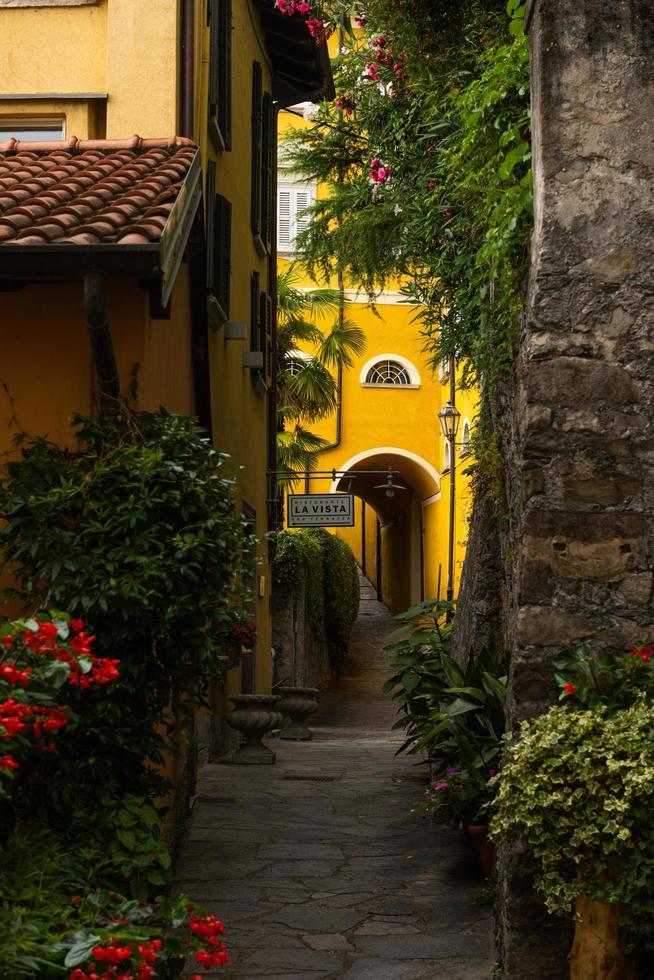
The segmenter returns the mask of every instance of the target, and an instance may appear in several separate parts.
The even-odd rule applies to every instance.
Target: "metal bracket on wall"
[[[224,324],[223,330],[224,340],[246,340],[247,336],[247,327],[245,323],[229,321]]]

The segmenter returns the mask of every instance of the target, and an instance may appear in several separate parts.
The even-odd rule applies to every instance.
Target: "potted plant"
[[[532,850],[538,867],[535,883],[550,912],[576,916],[575,941],[570,955],[571,977],[580,980],[625,980],[639,976],[637,963],[626,952],[634,936],[649,925],[654,884],[654,822],[651,817],[651,803],[654,792],[654,708],[644,693],[639,693],[631,706],[613,710],[609,704],[597,703],[588,709],[557,706],[534,720],[522,722],[518,738],[509,742],[492,809],[490,832],[495,841],[525,840]],[[561,677],[562,696],[568,700],[577,693],[577,685]]]
[[[492,781],[497,772],[491,769],[484,773],[477,769],[451,765],[435,775],[426,794],[426,801],[415,809],[431,813],[433,822],[464,829],[472,847],[479,867],[484,877],[490,878],[494,872],[495,858],[495,846],[488,836],[488,816],[493,794]]]

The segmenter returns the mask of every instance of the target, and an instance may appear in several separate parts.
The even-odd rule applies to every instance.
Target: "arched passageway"
[[[357,523],[351,533],[341,532],[351,545],[364,571],[375,584],[378,597],[395,612],[402,610],[428,596],[437,595],[439,573],[431,561],[439,531],[436,505],[440,499],[440,480],[438,472],[428,461],[415,454],[396,447],[377,447],[358,454],[345,462],[338,470],[340,476],[331,483],[331,492],[351,490],[363,503],[357,510]],[[392,493],[385,485],[386,479],[382,474],[389,470],[394,474]],[[371,517],[377,526],[371,530]]]

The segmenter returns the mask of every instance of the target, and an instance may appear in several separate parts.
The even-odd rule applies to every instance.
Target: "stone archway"
[[[397,447],[384,446],[371,448],[352,457],[336,470],[342,474],[331,483],[330,492],[343,491],[352,483],[352,491],[375,511],[381,527],[381,598],[395,613],[422,599],[425,592],[424,551],[423,538],[424,533],[423,516],[425,509],[440,498],[440,477],[433,465],[420,456]],[[392,496],[388,496],[383,485],[385,481],[383,473],[390,468],[395,473],[394,482],[398,486]],[[365,472],[371,470],[379,471],[376,475]]]

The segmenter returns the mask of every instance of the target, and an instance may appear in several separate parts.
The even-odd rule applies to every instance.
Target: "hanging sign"
[[[341,526],[354,526],[354,494],[334,493],[330,494],[319,494],[287,495],[287,526],[292,527]]]

